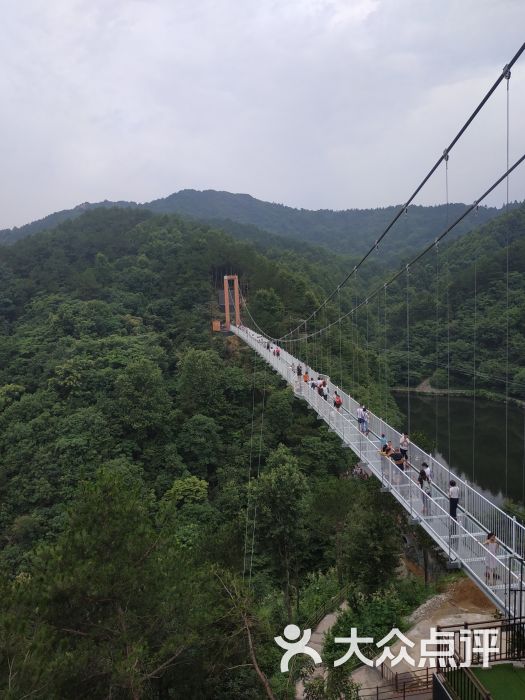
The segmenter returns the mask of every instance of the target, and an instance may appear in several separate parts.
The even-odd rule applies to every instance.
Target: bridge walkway
[[[423,528],[445,553],[451,565],[461,567],[504,614],[521,618],[525,612],[524,563],[525,533],[523,526],[476,490],[475,486],[454,474],[450,469],[411,442],[409,453],[409,469],[402,471],[380,451],[382,439],[391,441],[394,446],[399,446],[400,434],[380,417],[370,413],[368,437],[361,432],[356,418],[358,402],[327,378],[330,398],[325,400],[298,376],[296,370],[298,363],[313,376],[320,376],[312,367],[282,349],[278,357],[266,348],[269,340],[247,327],[231,325],[231,331],[251,347],[278,372],[287,383],[292,386],[296,395],[306,401],[317,414],[366,465],[371,472],[404,508],[411,518]],[[486,581],[486,561],[490,553],[484,545],[488,532],[494,532],[500,544],[495,572],[495,580]],[[456,521],[449,514],[448,487],[451,479],[455,479],[460,489],[460,502]],[[422,462],[429,464],[432,470],[431,495],[426,497],[417,481]],[[336,410],[331,399],[336,389],[344,402],[340,411]]]

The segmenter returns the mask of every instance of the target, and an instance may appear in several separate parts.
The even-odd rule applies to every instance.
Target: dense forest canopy
[[[341,479],[353,463],[349,453],[236,338],[211,337],[210,320],[217,312],[216,282],[229,270],[239,271],[257,313],[267,312],[280,332],[290,320],[307,315],[342,271],[342,262],[307,249],[303,254],[276,246],[266,254],[213,228],[143,211],[111,209],[92,211],[51,231],[26,238],[0,252],[0,441],[1,445],[0,560],[0,684],[2,697],[150,698],[256,698],[265,696],[264,677],[280,698],[294,692],[278,669],[279,652],[272,640],[290,619],[303,623],[335,593],[360,580],[370,596],[393,581],[400,541],[393,524],[397,511],[373,484]],[[362,507],[385,541],[368,567],[354,565],[363,555],[354,542],[367,521],[356,522],[351,510]],[[398,608],[405,593],[390,590]],[[363,388],[368,383],[363,361]]]
[[[374,483],[349,477],[355,459],[238,338],[210,334],[210,321],[219,314],[217,293],[225,273],[237,272],[252,315],[265,330],[278,337],[311,315],[355,261],[271,235],[258,241],[256,228],[232,224],[232,236],[215,227],[137,208],[101,208],[0,249],[0,540],[0,685],[2,697],[72,698],[229,698],[293,697],[293,686],[278,670],[279,651],[272,640],[290,620],[306,625],[322,606],[342,593],[351,601],[345,624],[375,624],[374,631],[383,632],[377,610],[388,611],[388,621],[403,625],[402,616],[420,597],[416,583],[395,581],[404,520],[393,502]],[[307,340],[296,333],[294,349],[379,413],[403,427],[389,390],[406,379],[406,298],[410,305],[411,383],[427,378],[443,383],[444,346],[448,350],[453,384],[466,384],[464,367],[473,361],[472,333],[476,325],[479,384],[498,392],[505,350],[501,340],[508,323],[510,393],[523,396],[525,211],[523,207],[441,248],[401,280],[354,314],[350,311],[397,268],[379,256],[308,323],[310,333],[334,321],[331,331]],[[331,677],[322,697],[353,697],[347,672]]]
[[[508,395],[522,401],[525,397],[525,217],[525,207],[521,206],[458,239],[434,249],[409,271],[408,282],[405,274],[388,290],[387,313],[389,320],[389,365],[391,380],[398,384],[407,384],[407,344],[411,338],[410,363],[410,385],[415,386],[427,378],[434,387],[484,390],[500,396]],[[381,341],[377,337],[375,348],[379,349]],[[410,320],[407,326],[407,300]]]

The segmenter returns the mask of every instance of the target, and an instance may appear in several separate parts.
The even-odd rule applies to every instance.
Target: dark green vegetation
[[[182,190],[167,197],[140,205],[133,202],[106,202],[80,205],[74,209],[61,211],[22,227],[0,231],[0,242],[11,242],[43,230],[53,228],[67,219],[77,218],[87,209],[98,207],[129,207],[149,210],[157,214],[178,214],[222,226],[233,232],[235,228],[234,223],[258,228],[257,238],[265,237],[265,232],[276,234],[289,240],[321,245],[333,251],[360,256],[366,252],[394,217],[398,210],[395,206],[364,210],[353,209],[344,211],[295,209],[284,205],[261,201],[245,194],[236,194],[211,190],[204,191]],[[383,255],[398,259],[400,255],[434,239],[445,227],[447,221],[452,221],[466,209],[465,204],[451,204],[448,213],[444,206],[425,207],[413,206],[409,208],[410,216],[403,220],[402,243],[386,238],[381,250]],[[502,212],[495,207],[480,207],[477,222],[480,226]],[[451,234],[455,237],[470,230],[473,222],[465,221]]]
[[[352,463],[351,455],[237,338],[210,337],[215,281],[234,269],[249,288],[253,311],[278,331],[308,314],[342,271],[340,262],[307,249],[303,255],[273,248],[267,255],[214,229],[142,210],[95,210],[50,232],[22,240],[0,251],[0,445],[2,456],[0,472],[0,696],[4,698],[217,698],[293,697],[293,683],[279,672],[280,652],[272,640],[291,619],[304,626],[338,591],[352,589],[362,605],[393,582],[400,549],[400,513],[375,483],[344,477]],[[371,369],[381,364],[373,353],[359,353],[360,390],[390,403],[386,390],[373,383]],[[349,379],[348,356],[355,350],[350,338],[343,343],[344,375]],[[329,365],[329,350],[318,347],[318,361]]]
[[[410,346],[410,384],[414,386],[427,377],[435,387],[466,389],[502,396],[506,394],[506,380],[508,376],[508,395],[523,400],[525,395],[525,207],[522,206],[430,254],[410,270],[408,283],[405,275],[388,290],[386,308],[388,323],[389,356],[388,362],[393,384],[407,385],[408,342]],[[407,326],[407,292],[410,319]],[[508,373],[507,369],[507,334],[508,338]],[[382,340],[376,339],[376,348]]]
[[[274,236],[252,243],[258,231],[240,224],[233,226],[234,238],[209,226],[139,209],[94,209],[52,230],[0,249],[0,446],[3,454],[0,471],[0,696],[8,698],[195,698],[293,698],[293,682],[279,672],[280,651],[272,641],[291,620],[304,627],[315,622],[321,608],[344,592],[351,606],[340,625],[357,623],[365,634],[379,633],[378,623],[399,626],[406,611],[420,600],[422,592],[394,584],[404,522],[397,508],[375,483],[347,477],[353,458],[248,348],[232,337],[210,336],[210,320],[218,314],[215,288],[225,273],[238,272],[255,321],[277,337],[309,316],[348,270],[348,261]],[[412,385],[434,373],[436,338],[439,349],[437,382],[450,337],[451,383],[466,384],[464,366],[472,362],[474,328],[479,387],[497,391],[504,348],[501,340],[509,320],[511,394],[522,387],[525,243],[523,207],[439,250],[437,279],[434,261],[426,260],[404,280],[381,294],[341,323],[336,321],[396,269],[381,254],[308,323],[308,334],[336,322],[328,333],[308,339],[295,332],[292,350],[382,415],[399,423],[399,414],[388,390],[407,373],[406,294],[409,299]],[[337,673],[325,688],[311,686],[310,697],[353,697],[346,673]],[[510,241],[508,316],[505,283],[507,237]],[[477,289],[478,316],[473,324],[473,283]]]

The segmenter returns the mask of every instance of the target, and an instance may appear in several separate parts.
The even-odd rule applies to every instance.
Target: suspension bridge
[[[326,400],[296,373],[298,364],[313,376],[320,374],[301,359],[281,349],[278,357],[268,349],[272,343],[270,339],[245,326],[230,324],[230,330],[262,357],[293,389],[296,396],[305,401],[359,458],[380,482],[384,490],[390,492],[406,511],[413,522],[419,524],[443,551],[451,565],[463,569],[505,615],[521,618],[524,610],[525,597],[525,528],[447,467],[413,443],[410,444],[408,468],[402,471],[388,457],[381,453],[382,440],[391,440],[393,445],[399,445],[401,434],[379,416],[370,413],[368,436],[361,432],[357,419],[358,402],[331,381],[327,380],[330,399]],[[484,545],[488,532],[495,532],[500,544],[495,563],[495,576],[486,577],[486,563],[493,556]],[[460,490],[460,501],[457,520],[450,516],[448,492],[450,479],[455,480]],[[432,476],[429,496],[425,495],[417,480],[423,461],[431,466]],[[334,407],[331,398],[336,390],[344,402],[339,411]]]
[[[408,277],[410,270],[432,250],[438,251],[438,244],[499,185],[506,184],[507,210],[509,205],[509,175],[525,161],[525,154],[511,165],[509,158],[509,86],[512,67],[525,50],[523,44],[430,170],[368,251],[309,317],[280,338],[274,338],[257,324],[239,290],[237,274],[224,276],[225,328],[235,334],[266,361],[316,413],[381,483],[382,489],[389,492],[402,506],[413,523],[419,524],[444,553],[451,567],[462,568],[505,616],[522,619],[525,612],[525,527],[481,493],[476,487],[453,473],[450,468],[412,442],[404,471],[380,450],[385,440],[399,447],[401,434],[381,416],[369,413],[369,433],[363,434],[357,419],[358,401],[327,378],[329,401],[300,377],[299,366],[313,376],[325,375],[314,365],[318,360],[316,352],[308,356],[308,339],[313,343],[338,323],[340,332],[339,351],[341,355],[341,320],[356,317],[360,308],[366,309],[368,334],[368,304],[371,299],[384,293],[384,310],[386,323],[386,289],[406,272],[407,282],[406,312],[407,374],[408,397],[410,401],[410,314]],[[480,197],[430,243],[413,257],[398,271],[359,301],[346,313],[341,313],[341,290],[375,251],[442,163],[445,169],[447,213],[449,201],[448,180],[448,162],[451,151],[501,83],[506,84],[506,170]],[[506,292],[507,314],[506,343],[506,421],[508,412],[509,292],[509,240],[507,231]],[[459,488],[460,500],[456,518],[451,515],[449,492],[451,479]],[[422,489],[417,479],[424,462],[430,466],[432,475],[430,486]],[[328,303],[337,299],[340,317],[329,322],[327,316]],[[486,545],[488,533],[496,533],[499,548],[490,550]],[[241,324],[240,301],[241,297],[252,329]],[[445,284],[447,297],[447,343],[450,343],[448,289]],[[320,328],[315,324],[324,309],[326,323]],[[332,399],[337,390],[343,404],[336,408]],[[230,323],[230,302],[235,310],[235,323]],[[477,305],[475,296],[474,307],[474,353]],[[439,285],[439,268],[436,257],[436,296]],[[272,353],[269,349],[273,343],[279,346],[279,354]],[[306,356],[300,358],[302,343]],[[436,297],[436,321],[439,301]],[[288,345],[295,355],[283,348]],[[229,285],[233,280],[233,295]]]

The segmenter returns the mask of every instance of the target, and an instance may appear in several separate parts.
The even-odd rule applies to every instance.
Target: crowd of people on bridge
[[[400,479],[415,479],[420,489],[423,519],[432,515],[433,477],[432,469],[426,461],[421,462],[420,469],[414,472],[414,467],[409,460],[410,440],[407,432],[403,432],[395,445],[382,434],[380,440],[381,447],[380,452],[381,456],[395,465],[397,474],[407,474]],[[307,367],[303,368],[300,363],[290,365],[291,372],[296,376],[296,389],[300,392],[303,385],[316,393],[327,402],[330,394],[329,379],[323,375],[317,374]],[[482,544],[485,549],[485,580],[488,585],[495,585],[499,578],[497,569],[499,562],[498,557],[500,546],[495,533],[490,532]],[[455,479],[449,479],[447,497],[448,497],[451,532],[455,533],[460,499],[460,489]],[[370,413],[365,405],[358,405],[355,417],[359,431],[366,436],[370,435]],[[256,340],[272,355],[277,359],[281,359],[281,349],[266,338],[251,332]],[[332,400],[334,409],[339,413],[344,406],[343,398],[337,389],[333,389]],[[370,476],[359,464],[353,471],[353,477],[366,479]],[[438,497],[441,491],[436,484],[434,494]]]

